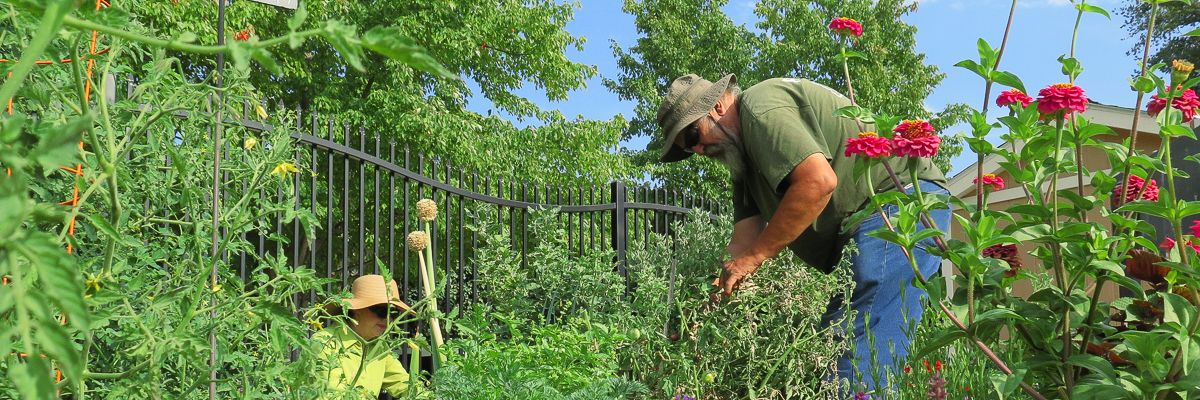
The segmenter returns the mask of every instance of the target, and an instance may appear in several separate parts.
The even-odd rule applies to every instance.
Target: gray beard
[[[744,155],[739,146],[739,138],[732,136],[726,136],[726,138],[719,143],[706,146],[705,153],[712,158],[715,159],[727,167],[733,180],[740,181],[746,171],[746,167]]]

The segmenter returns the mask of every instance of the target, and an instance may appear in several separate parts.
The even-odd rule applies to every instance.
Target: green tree
[[[1195,1],[1174,1],[1159,5],[1161,9],[1157,15],[1151,39],[1151,49],[1150,64],[1161,62],[1169,64],[1173,59],[1185,59],[1195,62],[1200,60],[1200,43],[1190,37],[1182,35],[1200,25],[1200,9]],[[1129,1],[1120,9],[1120,13],[1125,19],[1124,26],[1133,45],[1127,54],[1140,57],[1144,50],[1144,39],[1148,24],[1151,5],[1142,1]]]
[[[728,0],[626,0],[625,11],[634,15],[640,37],[635,45],[625,49],[615,43],[611,46],[622,71],[615,79],[605,79],[605,84],[622,98],[637,101],[636,114],[624,138],[647,136],[652,139],[645,150],[634,152],[633,162],[644,165],[654,178],[679,186],[699,189],[708,196],[727,197],[728,172],[713,161],[696,157],[670,165],[655,165],[662,143],[655,120],[657,106],[665,89],[674,78],[687,73],[694,73],[712,79],[729,72],[736,73],[742,88],[772,77],[795,76],[816,80],[844,92],[846,87],[835,39],[828,32],[827,24],[833,18],[841,16],[855,18],[864,25],[864,33],[854,48],[868,55],[866,59],[852,59],[850,69],[856,78],[855,91],[860,102],[879,111],[914,118],[932,118],[938,126],[949,126],[962,120],[965,114],[960,106],[952,105],[933,116],[923,107],[924,100],[943,77],[935,66],[925,64],[924,56],[915,50],[915,27],[900,21],[901,17],[915,10],[916,5],[902,0],[861,0],[843,1],[821,0],[760,0],[755,7],[756,32],[735,23],[720,10]],[[940,164],[946,170],[949,166],[948,159],[962,150],[954,138],[947,138]]]
[[[396,1],[321,1],[302,1],[311,22],[336,17],[363,26],[396,26],[462,80],[439,78],[377,55],[365,54],[358,62],[339,56],[337,49],[326,43],[310,41],[275,52],[281,71],[274,74],[256,66],[248,78],[267,100],[290,109],[299,108],[345,123],[364,126],[367,130],[464,167],[507,178],[516,176],[540,182],[601,182],[630,175],[629,165],[613,152],[626,123],[621,117],[603,121],[576,120],[541,108],[513,91],[532,84],[552,100],[566,100],[568,92],[585,87],[585,82],[596,74],[596,67],[568,60],[566,49],[581,49],[585,40],[564,30],[579,5],[545,0],[517,2],[496,0],[418,2]],[[190,31],[203,43],[215,42],[216,8],[211,0],[180,0],[171,2],[132,0],[129,9],[138,11],[134,21],[161,36],[176,37]],[[255,36],[268,37],[287,33],[286,19],[297,12],[241,0],[228,7],[226,39],[231,40],[238,31],[253,31]],[[535,127],[519,128],[499,116],[481,115],[466,109],[467,99],[480,95],[493,103],[497,109]],[[178,54],[193,78],[208,78],[214,59]],[[550,163],[548,154],[569,153],[572,163]]]

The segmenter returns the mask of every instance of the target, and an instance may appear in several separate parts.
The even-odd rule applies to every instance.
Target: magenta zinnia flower
[[[1039,91],[1038,106],[1038,111],[1043,114],[1055,114],[1061,111],[1068,113],[1075,112],[1082,112],[1086,111],[1087,103],[1087,98],[1082,88],[1069,83],[1058,83],[1047,87]]]
[[[853,400],[870,400],[870,396],[864,392],[860,391],[854,395]]]
[[[861,155],[868,158],[877,158],[890,156],[892,148],[891,143],[888,139],[880,137],[874,132],[862,132],[855,138],[848,138],[845,153],[846,156],[857,155]]]
[[[1005,187],[1005,183],[1003,179],[998,176],[994,174],[989,173],[987,174],[983,174],[983,186],[989,188],[993,191],[1001,190]],[[978,179],[975,179],[974,182],[977,186],[980,183]]]
[[[1195,236],[1200,237],[1200,219],[1196,219],[1193,223],[1190,229],[1194,237]]]
[[[848,36],[859,37],[862,35],[862,27],[860,23],[853,19],[844,17],[840,17],[832,20],[828,26],[834,33],[844,37]]]
[[[893,152],[896,156],[907,157],[932,157],[937,154],[941,139],[936,133],[935,128],[926,121],[919,119],[915,120],[904,120],[893,130],[896,134],[893,138]]]
[[[996,104],[999,106],[1006,106],[1011,104],[1020,103],[1021,107],[1027,107],[1033,100],[1032,98],[1020,90],[1014,88],[1003,92],[997,97]]]
[[[1123,196],[1123,204],[1137,199],[1138,192],[1142,192],[1142,187],[1145,186],[1146,188],[1140,199],[1152,201],[1158,201],[1159,196],[1159,192],[1157,184],[1155,180],[1149,180],[1149,182],[1138,176],[1134,175],[1130,175],[1125,184],[1125,196]],[[1113,192],[1115,197],[1119,194],[1120,187],[1118,186],[1117,191]]]
[[[1005,261],[1009,264],[1009,270],[1003,274],[1007,277],[1011,277],[1016,276],[1018,272],[1023,266],[1018,255],[1018,250],[1016,244],[999,244],[986,247],[980,254],[985,257],[993,258]]]
[[[1183,122],[1191,122],[1195,116],[1198,108],[1200,110],[1200,98],[1191,88],[1182,93],[1180,97],[1172,99],[1172,107],[1181,111],[1183,115]],[[1157,94],[1152,96],[1152,100],[1147,104],[1147,113],[1152,116],[1156,116],[1166,107],[1166,99],[1160,98]]]

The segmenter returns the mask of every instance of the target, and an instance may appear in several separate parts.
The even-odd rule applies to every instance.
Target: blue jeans
[[[859,249],[850,259],[855,286],[848,306],[857,312],[854,320],[834,328],[836,332],[848,336],[851,322],[853,330],[853,347],[837,360],[837,378],[847,379],[851,385],[850,391],[884,389],[887,385],[886,371],[897,372],[906,360],[910,343],[909,333],[914,333],[922,315],[925,291],[913,286],[914,271],[900,246],[868,235],[868,233],[886,226],[877,212],[867,219],[844,240],[853,239]],[[927,239],[918,244],[913,253],[920,272],[927,279],[937,272],[942,261],[941,257],[928,253],[926,249],[937,249],[933,239]],[[826,327],[843,318],[845,311],[845,298],[839,294],[832,299],[822,320],[822,326]],[[930,218],[944,232],[950,224],[951,211],[946,209],[930,211]],[[924,194],[948,194],[947,190],[932,182],[920,181],[921,189]],[[895,206],[889,205],[884,207],[891,220],[898,211]],[[925,224],[919,224],[919,229],[926,229]],[[914,192],[910,185],[906,191]]]

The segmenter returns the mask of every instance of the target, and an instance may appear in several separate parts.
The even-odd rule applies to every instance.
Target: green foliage
[[[303,108],[305,118],[331,119],[353,126],[362,126],[418,153],[433,154],[460,167],[487,172],[494,177],[542,183],[601,183],[633,176],[636,169],[621,155],[610,151],[616,148],[627,122],[620,116],[604,121],[588,120],[544,110],[514,92],[524,87],[536,88],[551,100],[560,101],[597,74],[595,67],[568,60],[567,50],[580,50],[585,40],[565,31],[578,5],[551,1],[515,2],[502,1],[370,2],[302,1],[306,18],[296,19],[292,12],[249,1],[234,2],[227,10],[227,39],[243,29],[255,32],[249,43],[261,42],[260,38],[289,35],[292,30],[320,29],[328,41],[292,39],[288,46],[271,49],[279,71],[254,67],[246,77],[266,101],[285,109]],[[216,11],[211,0],[182,0],[175,2],[136,0],[125,4],[137,12],[131,24],[164,37],[193,36],[201,43],[214,43]],[[213,67],[212,57],[171,52],[179,59],[190,78],[208,78]],[[520,128],[490,111],[483,115],[466,110],[467,98],[478,96],[530,126]],[[323,25],[329,19],[352,21],[358,26],[343,24]],[[437,59],[444,68],[432,66],[430,59]]]
[[[176,41],[162,41],[134,22],[126,30],[102,24],[135,20],[117,7],[100,14],[77,11],[73,2],[55,2],[43,8],[26,2],[7,10],[13,37],[30,44],[21,53],[22,60],[79,58],[91,28],[111,36],[109,52],[96,58],[92,87],[101,87],[102,77],[139,71],[141,79],[135,91],[114,102],[101,94],[83,98],[86,75],[81,62],[16,71],[1,92],[14,94],[15,114],[0,121],[0,188],[0,276],[6,277],[0,291],[0,365],[8,379],[0,380],[0,398],[49,398],[57,391],[76,399],[89,395],[111,398],[207,398],[212,346],[219,350],[213,367],[223,378],[216,382],[215,396],[245,398],[312,398],[324,392],[324,381],[316,372],[315,345],[307,340],[308,325],[296,316],[314,311],[298,309],[296,302],[303,293],[323,298],[325,281],[283,256],[283,246],[300,246],[278,237],[263,238],[276,250],[257,249],[246,237],[267,231],[268,221],[293,225],[311,238],[317,223],[309,210],[295,210],[294,199],[260,193],[294,193],[293,182],[279,166],[309,163],[294,154],[290,128],[295,118],[282,113],[269,120],[277,129],[261,133],[228,126],[223,132],[226,143],[240,144],[251,138],[262,145],[230,146],[222,160],[223,190],[217,212],[223,235],[214,235],[211,195],[214,118],[261,97],[247,81],[248,68],[231,68],[223,78],[223,92],[230,109],[213,109],[205,99],[212,87],[187,81],[179,59],[163,55],[162,48],[209,54],[221,53],[269,64],[267,48],[287,41],[285,37],[219,46],[190,45],[186,34]],[[420,60],[420,49],[404,45],[402,37],[394,41],[367,39],[366,47],[406,60]],[[350,50],[363,43],[349,30],[326,29],[326,40],[343,40]],[[215,251],[232,257],[211,257],[214,236],[218,237]],[[79,194],[73,207],[56,204]],[[63,382],[55,384],[55,369],[64,372]],[[179,110],[189,110],[187,119],[176,118]],[[247,271],[242,281],[234,262]],[[428,60],[417,67],[436,69]],[[325,27],[343,26],[332,20]],[[209,270],[220,271],[212,281]]]
[[[832,333],[817,327],[830,296],[853,286],[845,269],[830,275],[818,273],[789,256],[781,256],[767,263],[746,282],[732,299],[715,303],[711,296],[730,227],[729,220],[711,221],[707,215],[697,214],[674,225],[674,237],[651,236],[647,247],[630,251],[630,269],[637,287],[631,299],[632,313],[613,317],[636,338],[631,345],[620,353],[622,365],[636,379],[650,386],[655,399],[687,394],[695,398],[820,398],[834,393],[835,384],[824,379],[824,370],[846,344],[833,338]]]
[[[1193,352],[1200,327],[1194,314],[1195,290],[1200,279],[1195,268],[1195,253],[1188,249],[1197,243],[1196,232],[1184,231],[1183,223],[1200,208],[1177,196],[1187,177],[1172,164],[1186,157],[1172,156],[1172,142],[1194,136],[1180,111],[1169,107],[1157,116],[1162,146],[1152,155],[1103,137],[1113,131],[1079,116],[1044,115],[1032,104],[992,123],[980,112],[971,112],[972,135],[969,143],[978,153],[999,155],[1012,184],[1027,194],[1003,209],[977,209],[973,202],[955,199],[954,204],[965,212],[955,215],[961,239],[949,240],[942,253],[957,268],[956,291],[940,303],[943,318],[954,319],[951,325],[934,330],[914,356],[921,357],[952,347],[976,354],[996,354],[993,365],[1012,372],[1000,374],[979,369],[963,378],[977,388],[987,381],[998,398],[1014,397],[1017,390],[1043,398],[1194,398],[1197,360]],[[924,196],[881,194],[875,201],[899,202],[903,213],[896,218],[895,229],[882,229],[873,235],[906,247],[922,237],[910,227],[917,211],[945,201]],[[981,39],[978,59],[958,63],[988,81],[1018,86],[1020,79],[991,69],[999,54]],[[1156,92],[1169,103],[1181,91],[1167,90],[1165,80],[1153,74],[1161,64],[1133,83],[1135,91]],[[1089,171],[1075,155],[1086,147],[1102,151],[1119,174]],[[1074,173],[1092,177],[1093,191],[1059,189],[1059,180]],[[998,148],[983,139],[993,128],[1004,128],[1006,141],[1024,144],[1020,149]],[[1020,243],[1031,257],[1003,256],[991,246]],[[1073,78],[1084,69],[1075,58],[1059,57],[1063,74]],[[1027,279],[1035,292],[1026,298],[1012,295],[1013,284]],[[1109,282],[1128,290],[1114,299],[1100,295]],[[1175,8],[1157,9],[1165,14],[1142,17],[1176,21]],[[1159,232],[1142,218],[1156,218],[1167,222],[1168,230]],[[1154,241],[1165,236],[1180,243],[1169,250]],[[1128,200],[1121,180],[1135,178]],[[1162,183],[1148,192],[1140,182],[1152,179]],[[901,399],[914,395],[906,384],[898,388]],[[1102,11],[1080,2],[1079,13]]]
[[[616,359],[620,348],[628,339],[614,328],[590,320],[587,316],[569,318],[563,324],[549,325],[514,316],[500,307],[491,307],[490,313],[479,307],[460,320],[471,333],[462,338],[446,343],[451,355],[447,366],[438,370],[434,377],[439,398],[451,399],[624,399],[645,391],[645,387],[637,382],[619,378]]]

